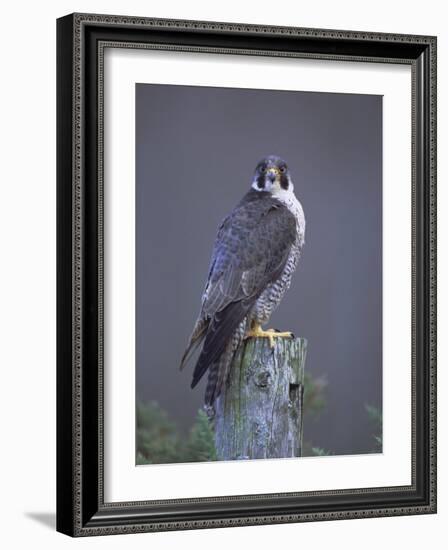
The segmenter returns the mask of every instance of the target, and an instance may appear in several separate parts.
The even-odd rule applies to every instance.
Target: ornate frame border
[[[79,536],[187,529],[431,513],[436,511],[436,37],[176,20],[85,14],[74,14],[58,20],[58,458],[58,497],[57,530],[73,536]],[[412,313],[413,346],[412,359],[412,485],[408,487],[390,487],[367,489],[136,502],[105,503],[103,487],[103,364],[103,61],[105,47],[144,48],[211,53],[297,57],[365,62],[404,63],[412,65],[412,182],[413,190],[412,213]],[[84,418],[88,412],[96,414],[95,426],[87,426]],[[301,504],[296,512],[289,502],[294,497],[311,505]],[[87,306],[98,314],[93,322],[86,317]],[[417,382],[417,361],[426,371]],[[249,47],[233,46],[239,35]],[[276,513],[267,513],[274,500],[276,504]],[[255,508],[249,511],[246,504],[253,501]],[[359,504],[347,506],[349,497]],[[165,517],[160,518],[162,506],[166,511]],[[417,384],[423,391],[417,395]]]

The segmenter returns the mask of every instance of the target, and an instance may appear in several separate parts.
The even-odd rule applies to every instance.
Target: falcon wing
[[[296,235],[296,220],[290,211],[280,202],[268,194],[257,192],[257,198],[243,200],[237,208],[225,219],[220,228],[215,243],[207,285],[203,296],[201,318],[208,320],[204,344],[194,371],[191,387],[196,385],[210,366],[217,361],[225,349],[227,343],[238,326],[243,320],[267,286],[278,278],[283,270]]]

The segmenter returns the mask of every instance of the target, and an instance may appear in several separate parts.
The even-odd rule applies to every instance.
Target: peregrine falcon
[[[280,332],[261,329],[282,299],[289,286],[304,244],[305,228],[305,219],[302,207],[295,195],[290,173],[286,162],[277,156],[268,156],[257,164],[253,178],[251,188],[219,227],[213,249],[208,276],[203,294],[200,313],[181,361],[181,369],[197,349],[202,346],[194,371],[191,388],[195,387],[208,369],[209,374],[205,395],[205,406],[212,406],[226,382],[235,352],[245,338],[256,337],[268,337],[271,348],[275,346],[275,338],[292,336],[291,332]]]

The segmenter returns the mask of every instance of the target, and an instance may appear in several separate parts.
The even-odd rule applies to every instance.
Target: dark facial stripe
[[[286,173],[282,173],[280,177],[280,185],[282,189],[287,190],[289,186],[289,182]]]
[[[257,185],[259,189],[264,189],[265,187],[265,178],[264,174],[259,174],[257,178]]]

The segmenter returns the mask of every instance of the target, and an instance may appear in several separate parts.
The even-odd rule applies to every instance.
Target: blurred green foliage
[[[303,408],[304,415],[313,418],[318,418],[320,414],[324,409],[326,405],[325,390],[327,386],[327,381],[325,377],[321,377],[313,378],[309,373],[305,373],[304,376],[304,410]]]
[[[317,420],[326,406],[326,401],[325,392],[327,385],[327,381],[325,377],[321,377],[313,378],[307,371],[304,376],[304,432],[306,435],[306,429],[309,424],[309,421]],[[302,445],[302,456],[326,456],[332,453],[320,447],[315,446],[312,442],[305,438]]]
[[[136,414],[136,461],[137,465],[148,464],[196,462],[216,460],[213,433],[205,411],[199,410],[192,428],[187,437],[182,437],[175,423],[170,419],[165,411],[154,401],[144,403],[137,401]]]
[[[326,406],[325,391],[327,384],[326,378],[320,378],[314,379],[307,373],[305,377],[304,404],[304,414],[305,418],[304,427],[306,433],[307,420],[317,419]],[[372,448],[368,451],[364,451],[370,453],[378,453],[382,452],[382,414],[380,409],[370,404],[365,404],[365,408],[372,428]],[[330,456],[334,454],[332,451],[315,445],[314,442],[305,439],[303,443],[302,456]]]
[[[210,461],[217,460],[216,452],[214,442],[214,436],[208,416],[203,410],[199,410],[197,414],[196,420],[191,430],[185,446],[185,461],[192,461],[196,462],[201,461]]]
[[[331,452],[319,447],[311,447],[311,456],[329,456],[332,454]]]
[[[196,416],[195,421],[188,435],[182,435],[177,425],[155,401],[143,402],[137,401],[136,414],[136,465],[150,464],[200,462],[217,460],[214,442],[213,430],[207,415],[203,410],[199,410]],[[304,384],[304,402],[305,432],[308,421],[317,419],[326,406],[325,391],[328,383],[324,377],[314,378],[306,372]],[[365,408],[372,427],[372,453],[382,452],[382,414],[378,408],[366,403]],[[317,446],[312,442],[305,439],[302,451],[302,456],[329,456],[335,454],[330,450]]]
[[[382,439],[382,423],[383,425],[382,412],[378,408],[369,404],[365,404],[365,408],[367,412],[370,422],[372,426],[372,437],[374,441],[374,449],[370,452],[375,453],[382,452],[382,448],[383,444]]]

